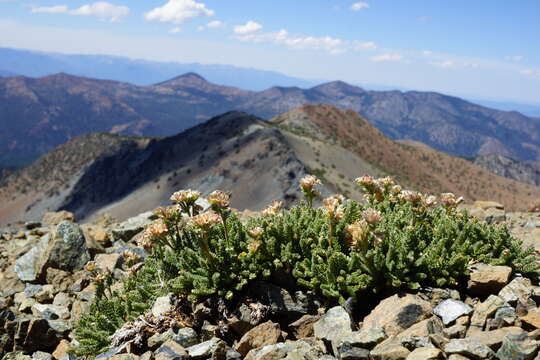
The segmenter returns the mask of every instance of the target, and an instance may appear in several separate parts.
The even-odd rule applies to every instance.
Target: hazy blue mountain
[[[124,57],[100,55],[71,55],[4,48],[0,48],[0,62],[2,70],[16,74],[32,77],[41,77],[62,72],[91,78],[121,81],[143,86],[158,83],[172,78],[180,74],[191,72],[196,72],[210,81],[215,83],[252,90],[263,90],[277,85],[282,86],[291,86],[310,87],[316,83],[301,79],[287,76],[278,72],[236,67],[228,65],[209,65],[194,63],[154,62],[155,61],[136,60]]]
[[[0,77],[7,77],[16,76],[16,73],[9,71],[5,70],[1,70],[0,68]]]
[[[501,110],[508,111],[517,111],[525,115],[533,117],[540,117],[540,104],[523,104],[519,103],[498,101],[482,100],[474,100],[474,102],[485,106]]]

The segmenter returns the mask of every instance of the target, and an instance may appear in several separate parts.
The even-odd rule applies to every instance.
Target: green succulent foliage
[[[235,293],[239,292],[252,280],[271,275],[267,268],[261,265],[257,260],[260,256],[249,249],[253,241],[248,234],[247,230],[234,214],[228,214],[226,223],[216,225],[205,233],[189,227],[180,230],[177,234],[179,239],[179,248],[167,251],[166,258],[170,266],[176,269],[176,276],[170,280],[168,285],[173,292],[181,294],[188,294],[188,298],[193,301],[213,295],[217,295],[229,300],[233,297]],[[200,241],[203,236],[207,237],[208,247],[213,260],[208,259],[201,250]],[[227,236],[224,236],[226,228]]]
[[[75,329],[75,335],[80,344],[76,349],[75,354],[79,356],[93,356],[108,350],[110,343],[110,336],[125,323],[132,320],[149,309],[157,297],[161,296],[166,292],[159,280],[159,269],[155,260],[149,257],[143,266],[137,273],[126,278],[118,290],[113,290],[112,276],[108,276],[105,280],[96,284],[97,289],[96,295],[88,313],[83,314]]]

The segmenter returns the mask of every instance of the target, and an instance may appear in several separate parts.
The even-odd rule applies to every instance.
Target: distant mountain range
[[[74,212],[80,220],[94,218],[105,213],[123,219],[168,203],[170,194],[181,188],[197,189],[207,194],[215,188],[233,192],[232,206],[241,209],[259,210],[275,199],[289,203],[301,197],[297,180],[307,173],[315,173],[324,181],[323,196],[338,192],[356,198],[362,197],[353,179],[366,173],[376,176],[393,175],[406,187],[432,193],[451,191],[466,196],[467,200],[490,199],[504,203],[510,209],[526,208],[532,199],[540,197],[540,188],[497,176],[463,159],[451,156],[425,146],[409,145],[390,140],[354,111],[344,111],[329,105],[305,105],[267,121],[242,112],[229,112],[174,136],[162,139],[101,134],[88,134],[73,139],[44,156],[30,166],[9,175],[0,181],[0,225],[17,220],[38,220],[44,211],[65,209]]]
[[[36,79],[24,77],[0,78],[0,154],[0,167],[18,166],[29,163],[39,156],[79,135],[95,132],[104,132],[142,136],[169,136],[201,123],[211,117],[232,110],[239,110],[268,119],[307,103],[330,104],[343,109],[353,109],[391,138],[418,141],[450,154],[470,158],[488,154],[499,154],[521,161],[540,162],[540,119],[528,117],[516,112],[497,111],[457,98],[431,92],[370,91],[338,81],[303,89],[296,87],[275,87],[258,92],[212,84],[197,74],[189,73],[155,85],[142,87],[126,83],[77,77],[65,74],[59,74]]]
[[[0,48],[0,69],[10,73],[33,77],[42,77],[58,73],[68,73],[78,76],[126,82],[141,86],[150,85],[170,79],[180,74],[191,72],[195,72],[216,83],[253,90],[263,90],[278,85],[308,87],[315,85],[314,82],[288,76],[277,72],[223,65],[217,65],[194,63],[162,62],[131,59],[126,57],[99,55],[73,55],[22,50],[7,48]]]
[[[540,170],[526,163],[516,161],[510,158],[496,154],[490,154],[481,156],[474,159],[474,164],[483,168],[495,174],[520,181],[521,182],[533,185],[540,186]]]
[[[16,76],[17,74],[13,72],[4,70],[0,70],[0,77],[7,77]]]

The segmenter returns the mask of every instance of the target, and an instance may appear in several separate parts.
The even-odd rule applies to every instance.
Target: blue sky
[[[311,0],[151,0],[141,1],[111,0],[107,2],[47,0],[0,0],[0,46],[69,53],[112,54],[144,59],[186,62],[217,63],[279,71],[293,76],[318,80],[342,80],[353,83],[379,85],[420,90],[431,90],[473,98],[540,104],[540,1],[471,0],[369,0],[363,1]]]

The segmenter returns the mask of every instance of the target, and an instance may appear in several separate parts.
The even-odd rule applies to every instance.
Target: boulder
[[[484,264],[475,265],[470,274],[470,279],[468,283],[468,288],[471,294],[480,296],[498,293],[504,286],[508,284],[512,272],[512,268],[505,266],[495,266]]]
[[[252,349],[258,348],[263,346],[275,344],[283,340],[282,337],[282,333],[279,324],[268,321],[257,326],[249,331],[242,337],[238,343],[235,348],[238,352],[244,356]]]
[[[452,299],[447,299],[442,302],[433,309],[433,313],[438,316],[441,317],[444,324],[447,325],[453,322],[457,319],[465,315],[469,315],[473,311],[472,307],[460,301]]]
[[[154,360],[184,360],[191,359],[186,349],[179,344],[174,341],[170,340],[161,345],[155,352],[154,355]]]
[[[45,251],[49,244],[50,236],[46,235],[41,239],[39,243],[18,259],[15,264],[14,270],[20,280],[27,282],[35,282],[40,278],[42,274],[42,269],[38,266],[43,258]]]
[[[168,295],[162,297],[158,297],[155,301],[151,311],[154,316],[158,317],[167,313],[173,310],[172,294],[168,294]]]
[[[139,233],[156,218],[153,212],[146,212],[136,216],[128,219],[112,227],[111,232],[112,236],[114,240],[120,240],[128,242],[136,235]]]
[[[70,272],[81,270],[90,259],[86,245],[86,241],[83,232],[77,224],[67,221],[62,221],[57,227],[54,238],[50,241],[45,251],[41,264],[42,269],[53,268]]]
[[[502,345],[497,352],[497,359],[502,360],[532,360],[538,352],[539,342],[534,340],[530,338],[525,334],[508,334],[504,339]]]
[[[369,315],[364,318],[363,327],[372,328],[382,328],[388,336],[396,335],[418,322],[423,320],[431,316],[432,306],[426,301],[415,295],[408,294],[404,295],[397,295],[397,294],[380,302],[374,310]]]
[[[464,339],[453,339],[445,346],[444,350],[446,354],[458,354],[474,359],[490,359],[494,357],[494,353],[488,346],[484,345],[476,339],[466,338]]]
[[[414,350],[407,356],[406,360],[432,360],[443,359],[443,354],[441,350],[436,348],[430,347],[421,347]]]
[[[312,337],[314,333],[314,323],[320,319],[320,316],[316,315],[304,315],[299,319],[288,326],[288,328],[292,330],[292,332],[296,339]]]
[[[326,349],[324,344],[322,341],[311,338],[308,338],[295,341],[287,341],[284,343],[280,343],[272,345],[268,345],[260,348],[251,350],[243,360],[268,360],[291,359],[289,360],[298,359],[318,359],[322,360],[325,359]]]
[[[314,325],[314,336],[319,339],[327,340],[333,343],[352,332],[352,322],[349,314],[342,306],[337,306],[328,310]]]
[[[207,359],[211,357],[215,359],[225,358],[224,357],[227,351],[227,344],[222,340],[218,338],[213,338],[213,339],[206,341],[202,343],[191,346],[186,349],[191,359]]]

